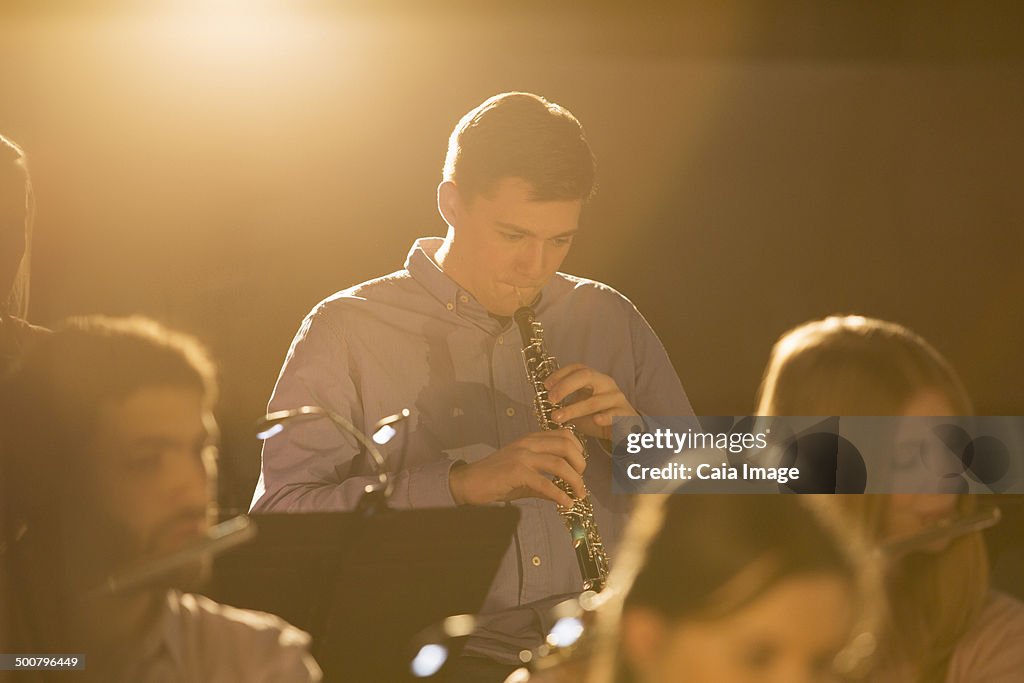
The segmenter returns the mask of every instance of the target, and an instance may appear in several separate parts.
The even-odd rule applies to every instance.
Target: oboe
[[[599,592],[604,588],[608,571],[608,560],[594,516],[589,491],[585,489],[584,497],[576,497],[569,484],[557,476],[553,482],[574,500],[572,506],[567,508],[559,506],[558,510],[570,534],[583,582],[583,590]],[[523,341],[522,350],[528,381],[534,392],[534,407],[536,415],[542,429],[549,430],[564,428],[569,429],[579,442],[583,450],[584,458],[588,456],[584,437],[571,425],[560,425],[552,420],[551,414],[561,407],[561,403],[552,403],[543,381],[558,369],[557,360],[546,352],[543,339],[543,328],[530,306],[522,306],[513,314]]]

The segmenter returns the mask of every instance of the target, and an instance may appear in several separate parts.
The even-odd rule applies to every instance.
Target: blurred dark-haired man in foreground
[[[89,681],[319,681],[320,671],[308,652],[308,636],[273,616],[231,608],[183,591],[196,588],[207,572],[208,559],[189,561],[135,589],[111,590],[107,581],[124,570],[168,557],[205,537],[213,511],[215,425],[211,411],[216,392],[213,367],[202,348],[191,338],[168,331],[150,320],[94,318],[75,319],[30,352],[2,392],[4,541],[15,594],[13,639],[2,651],[29,654],[84,653]]]

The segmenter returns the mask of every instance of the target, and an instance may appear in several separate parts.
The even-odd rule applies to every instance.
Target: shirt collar
[[[427,237],[416,240],[409,252],[405,263],[405,267],[413,278],[426,289],[428,293],[436,299],[450,311],[454,311],[459,303],[468,303],[459,299],[462,297],[475,304],[475,300],[469,292],[462,290],[455,281],[445,274],[434,258],[445,239],[437,237]]]
[[[158,614],[145,629],[137,645],[133,646],[130,658],[133,664],[125,666],[126,670],[132,670],[133,666],[140,671],[145,671],[152,661],[156,661],[165,656],[172,660],[174,670],[181,672],[183,663],[182,642],[183,638],[180,599],[182,594],[171,589],[161,602]]]
[[[181,612],[182,608],[181,604],[182,594],[176,590],[169,590],[167,596],[167,610],[164,620],[165,626],[163,630],[166,647],[178,670],[183,670],[183,654],[182,650],[184,638],[183,627],[183,618]]]

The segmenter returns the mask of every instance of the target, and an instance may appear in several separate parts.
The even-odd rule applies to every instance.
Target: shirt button
[[[450,302],[449,301],[446,305],[447,310],[452,311],[454,308],[454,304]]]
[[[497,342],[499,345],[503,345],[504,343],[504,339],[503,337],[499,337],[497,341]]]
[[[459,300],[463,303],[467,303],[470,301],[469,300],[468,296],[464,295],[460,295]]]
[[[512,417],[514,416],[516,411],[513,407],[508,407],[505,412],[508,417]]]
[[[532,562],[533,566],[538,567],[541,565],[541,559],[539,556],[535,555],[531,558],[531,564]]]

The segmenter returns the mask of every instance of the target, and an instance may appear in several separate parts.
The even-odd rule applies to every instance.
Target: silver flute
[[[975,513],[948,520],[924,531],[905,537],[883,543],[878,549],[886,558],[897,558],[913,552],[927,548],[935,542],[945,540],[952,540],[968,534],[995,526],[1001,519],[1002,515],[999,507],[992,507]]]
[[[174,571],[197,561],[204,557],[210,557],[231,549],[247,542],[257,535],[257,527],[244,515],[240,515],[212,527],[200,538],[183,548],[164,556],[130,568],[119,574],[108,577],[104,583],[92,592],[93,597],[123,593],[149,586],[159,581]]]
[[[569,532],[583,581],[583,590],[599,592],[605,587],[609,566],[609,561],[594,516],[589,492],[584,484],[586,494],[582,497],[576,497],[570,485],[557,476],[554,480],[555,485],[573,499],[573,505],[567,508],[559,505],[558,510]],[[528,381],[534,393],[534,409],[542,430],[569,429],[580,443],[584,458],[588,457],[585,440],[573,425],[560,425],[552,420],[552,413],[561,407],[561,403],[555,403],[550,400],[543,381],[558,369],[557,360],[545,351],[542,326],[529,306],[521,306],[513,316],[519,328],[523,345],[522,352]]]

